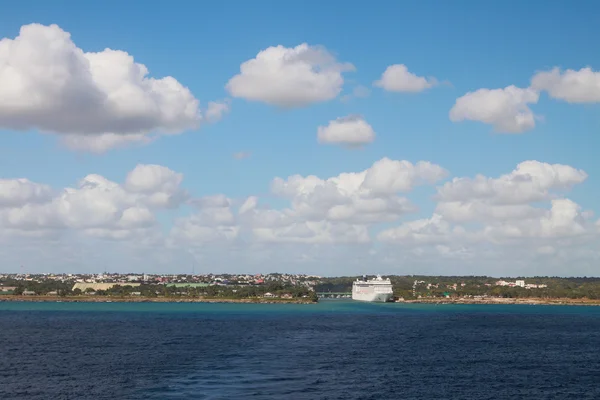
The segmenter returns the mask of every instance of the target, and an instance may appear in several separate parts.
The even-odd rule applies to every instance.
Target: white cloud
[[[339,63],[334,56],[321,46],[312,46],[304,43],[292,48],[287,48],[281,45],[273,46],[259,52],[256,57],[241,64],[240,73],[229,80],[226,87],[231,96],[288,108],[301,107],[314,103],[332,100],[340,94],[344,81],[342,73],[346,71],[353,71],[354,67],[347,63]]]
[[[434,214],[431,218],[416,220],[405,223],[398,227],[382,231],[378,234],[378,239],[384,242],[398,242],[406,245],[415,244],[438,244],[448,242],[454,233],[450,224],[444,220],[442,216],[438,214]]]
[[[256,196],[249,196],[239,208],[238,212],[240,213],[238,214],[244,214],[252,210],[256,209],[256,208],[258,204],[258,197]]]
[[[540,215],[541,210],[534,208],[527,204],[490,204],[490,202],[480,199],[472,199],[464,201],[447,201],[439,202],[434,211],[449,221],[465,223],[465,222],[499,220],[517,220],[532,217],[530,216]]]
[[[586,233],[586,219],[583,215],[581,206],[569,199],[556,199],[552,201],[551,210],[540,221],[540,233],[542,237],[565,236],[572,236]]]
[[[520,264],[524,259],[532,265],[538,263],[535,258],[552,254],[562,257],[564,261],[588,252],[590,245],[600,238],[592,220],[593,213],[584,210],[572,200],[561,196],[574,185],[583,183],[587,177],[586,172],[567,165],[551,164],[534,161],[521,162],[511,173],[494,178],[479,175],[474,178],[456,178],[438,187],[437,206],[431,218],[404,222],[397,227],[385,229],[377,235],[381,242],[412,249],[412,253],[421,260],[432,260],[436,257],[480,260],[480,265],[474,265],[475,273],[482,273],[483,263],[500,268],[516,268],[513,273],[519,273],[518,268],[524,268],[530,274],[534,267]],[[571,272],[563,269],[562,274]],[[393,253],[393,246],[388,250]],[[543,274],[549,273],[547,268]],[[561,268],[557,265],[551,268]]]
[[[446,176],[446,171],[437,165],[426,162],[414,164],[407,161],[397,161],[382,159],[366,170],[356,173],[345,173],[326,179],[310,176],[293,175],[286,179],[276,178],[272,181],[271,190],[273,195],[289,200],[289,206],[279,209],[273,209],[261,204],[257,196],[250,196],[240,203],[236,213],[234,206],[234,201],[222,195],[205,197],[192,202],[200,211],[179,220],[171,233],[172,244],[188,242],[200,243],[221,239],[221,243],[247,240],[251,242],[270,243],[329,244],[370,243],[368,227],[379,222],[392,221],[417,209],[404,197],[398,196],[396,192],[408,192],[416,185],[432,183]],[[219,217],[215,219],[216,212]]]
[[[152,193],[165,188],[170,193],[178,188],[183,178],[183,175],[175,172],[166,167],[158,165],[138,165],[133,170],[128,173],[125,183],[126,188],[132,192],[147,193]]]
[[[144,194],[146,203],[153,206],[166,208],[175,207],[184,202],[187,198],[187,192],[181,189],[180,185],[183,179],[183,175],[175,172],[166,167],[158,165],[138,165],[132,171],[128,173],[125,183],[125,188],[130,192]]]
[[[98,52],[85,52],[76,46],[69,34],[56,25],[31,24],[22,26],[18,36],[14,39],[5,38],[0,41],[0,127],[15,130],[36,130],[64,135],[63,140],[67,146],[74,149],[97,152],[134,143],[148,143],[157,134],[175,134],[198,127],[201,119],[198,101],[191,92],[173,77],[151,78],[147,67],[135,61],[131,55],[123,51],[108,49]],[[209,104],[208,116],[215,115],[217,106]]]
[[[460,222],[478,221],[487,222],[492,221],[525,220],[543,215],[543,209],[531,207],[530,203],[546,201],[556,198],[573,186],[584,182],[588,176],[585,172],[567,165],[542,163],[534,160],[521,162],[511,173],[503,175],[497,178],[491,178],[479,175],[474,178],[463,177],[454,179],[438,188],[436,212],[449,221]]]
[[[216,122],[222,119],[223,116],[230,111],[231,107],[231,101],[228,99],[220,102],[209,102],[205,114],[205,118],[210,122]]]
[[[457,99],[449,114],[450,120],[457,123],[466,120],[477,121],[492,125],[495,131],[501,133],[521,133],[534,128],[536,117],[530,108],[528,104],[537,104],[539,97],[539,93],[531,88],[522,89],[511,85],[503,89],[481,89],[468,93]]]
[[[558,67],[548,71],[539,72],[534,75],[531,81],[531,87],[536,90],[541,91],[546,91],[553,98],[563,100],[570,103],[596,103],[600,102],[600,72],[594,71],[588,67],[577,71],[569,69],[563,72]]]
[[[367,224],[394,220],[404,214],[415,211],[415,207],[405,197],[397,196],[398,192],[408,192],[418,185],[428,183],[433,183],[445,177],[448,172],[439,166],[428,162],[420,162],[413,164],[407,161],[398,161],[385,158],[376,162],[365,171],[353,173],[345,173],[326,179],[321,179],[315,176],[292,175],[286,179],[274,178],[271,187],[274,194],[291,200],[291,208],[284,210],[287,217],[313,221],[325,220],[355,224]]]
[[[222,195],[200,198],[195,204],[199,209],[199,211],[189,216],[183,217],[176,220],[168,238],[170,245],[176,247],[201,247],[209,242],[216,243],[228,242],[234,240],[238,237],[240,230],[237,220],[231,208],[231,200]]]
[[[519,163],[511,173],[503,175],[498,178],[489,178],[479,174],[474,178],[463,177],[454,179],[441,187],[438,192],[438,196],[441,201],[459,201],[479,199],[485,199],[496,204],[521,204],[543,200],[547,200],[551,194],[551,190],[566,190],[586,180],[588,176],[586,172],[567,165],[542,163],[534,160]]]
[[[252,233],[257,240],[263,242],[274,242],[314,244],[345,244],[350,243],[354,244],[367,243],[371,240],[366,226],[362,225],[354,225],[343,223],[334,223],[327,221],[307,221],[289,224],[288,226],[277,228],[255,228]]]
[[[585,184],[587,173],[570,165],[552,164],[531,160],[520,163],[511,172],[495,177],[456,177],[443,184],[448,171],[426,160],[415,163],[384,158],[363,171],[342,173],[328,178],[296,175],[271,180],[271,194],[235,198],[222,194],[192,198],[183,187],[183,175],[164,166],[139,164],[118,183],[98,174],[89,174],[71,187],[61,189],[23,179],[0,179],[0,254],[7,266],[17,263],[75,271],[85,268],[103,268],[170,272],[189,271],[194,264],[197,272],[222,271],[265,272],[279,270],[324,273],[335,275],[371,272],[405,274],[409,273],[526,275],[531,274],[591,274],[600,256],[596,244],[600,238],[600,223],[591,211],[583,208],[566,194],[573,186]],[[415,186],[438,184],[432,217],[409,217],[418,209],[409,198]],[[429,206],[420,195],[418,206],[427,213]]]
[[[384,158],[375,162],[372,167],[365,171],[365,175],[363,184],[364,188],[376,194],[387,194],[397,192],[409,192],[414,186],[427,183],[432,184],[444,179],[448,174],[446,170],[440,166],[427,161],[420,161],[415,164],[404,160],[401,161]]]
[[[551,201],[551,206],[550,210],[541,210],[541,216],[539,216],[486,226],[484,233],[493,240],[499,241],[515,239],[519,240],[528,239],[557,239],[571,238],[591,233],[590,227],[586,218],[582,214],[581,207],[570,199],[556,199]]]
[[[416,74],[409,72],[407,66],[403,64],[396,64],[387,67],[380,79],[373,84],[376,86],[382,88],[387,91],[413,93],[421,92],[438,84],[436,78],[428,78],[417,76]]]
[[[6,207],[17,206],[23,204],[38,203],[42,203],[49,200],[52,196],[52,191],[50,187],[46,185],[39,184],[32,182],[24,178],[19,179],[0,179],[0,208]]]
[[[318,126],[317,137],[319,143],[328,144],[336,144],[353,147],[370,143],[374,141],[376,134],[372,127],[361,116],[349,116],[338,118],[329,122],[328,126]]]
[[[3,180],[0,186],[0,199],[11,201],[3,201],[0,208],[0,229],[8,229],[25,234],[38,231],[51,234],[67,230],[80,230],[84,233],[91,233],[97,236],[110,236],[107,232],[114,231],[116,235],[126,236],[134,231],[138,232],[154,226],[155,220],[153,210],[179,206],[187,197],[187,193],[179,186],[183,177],[165,167],[153,165],[139,165],[129,173],[124,184],[118,184],[96,174],[87,175],[73,188],[66,188],[61,191],[52,191],[45,185],[34,184],[23,179]]]

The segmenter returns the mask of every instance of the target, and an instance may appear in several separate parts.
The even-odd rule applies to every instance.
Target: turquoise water
[[[175,313],[232,314],[305,314],[310,315],[328,313],[384,313],[506,313],[549,314],[561,314],[600,315],[600,306],[550,305],[538,305],[458,304],[370,303],[357,302],[349,300],[322,300],[315,304],[258,304],[236,303],[164,303],[154,302],[136,303],[114,302],[110,303],[80,302],[0,302],[0,311],[54,311],[111,312]]]

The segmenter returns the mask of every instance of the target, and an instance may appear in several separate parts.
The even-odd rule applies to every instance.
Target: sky
[[[0,15],[0,269],[4,272],[49,273],[53,272],[240,273],[294,272],[329,276],[367,274],[411,274],[521,276],[598,276],[600,269],[600,162],[596,156],[600,145],[600,55],[597,51],[599,2],[536,1],[420,1],[353,3],[304,1],[297,5],[267,0],[252,2],[122,2],[32,1],[6,2]]]

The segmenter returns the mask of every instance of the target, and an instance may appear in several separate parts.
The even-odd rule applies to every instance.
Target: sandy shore
[[[423,299],[399,301],[399,302],[404,303],[435,304],[515,304],[538,305],[589,305],[596,306],[600,305],[600,300],[581,298],[583,299],[557,298],[454,298],[456,299],[448,298],[421,298]]]
[[[116,302],[137,303],[150,302],[173,303],[242,303],[265,304],[315,304],[314,302],[304,299],[267,299],[263,298],[241,299],[202,298],[186,298],[164,297],[145,297],[137,296],[133,297],[83,296],[46,296],[42,295],[38,296],[27,296],[5,295],[0,297],[0,301],[41,302]]]

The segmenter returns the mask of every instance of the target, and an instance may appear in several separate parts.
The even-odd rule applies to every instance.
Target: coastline
[[[0,296],[0,302],[89,302],[104,303],[108,302],[119,303],[148,303],[152,302],[163,303],[237,303],[260,304],[318,304],[315,302],[304,299],[288,299],[266,298],[251,298],[239,299],[217,298],[196,298],[154,297],[144,297],[140,296],[132,297],[114,297],[82,296],[57,296],[37,295],[33,296],[11,295]]]
[[[258,304],[317,304],[318,302],[305,299],[252,298],[237,299],[225,298],[209,298],[145,297],[141,296],[131,297],[104,297],[79,295],[81,296],[59,296],[37,295],[32,296],[14,295],[1,295],[0,302],[81,302],[104,303],[110,302],[115,303],[235,303]],[[483,304],[498,305],[567,305],[590,306],[600,306],[600,299],[590,299],[582,298],[578,299],[564,298],[491,298],[425,298],[409,300],[397,300],[393,303],[406,304],[432,304],[437,305],[452,304],[479,305]]]
[[[510,304],[533,305],[568,305],[591,306],[600,306],[600,299],[591,299],[581,298],[577,299],[565,298],[454,298],[420,298],[422,299],[410,300],[401,300],[396,303],[422,304],[499,304],[506,305]]]

